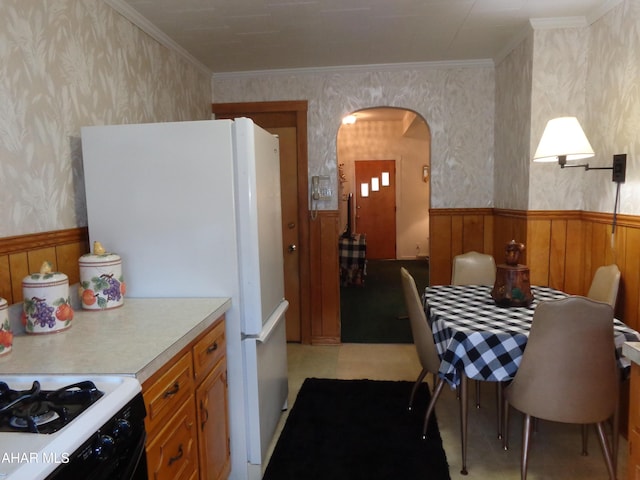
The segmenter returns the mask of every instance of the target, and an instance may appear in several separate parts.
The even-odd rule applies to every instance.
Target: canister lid
[[[49,261],[44,261],[40,269],[40,272],[31,274],[25,277],[22,282],[23,286],[33,286],[55,284],[64,282],[68,282],[68,278],[66,274],[52,271],[52,265]]]
[[[103,265],[106,263],[117,263],[121,260],[120,256],[114,253],[107,252],[99,241],[94,241],[94,247],[93,252],[82,255],[79,259],[80,266],[86,266],[94,264],[99,264]]]

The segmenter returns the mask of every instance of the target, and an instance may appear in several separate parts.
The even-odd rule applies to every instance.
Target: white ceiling
[[[595,21],[622,0],[104,0],[157,38],[164,37],[214,73],[335,66],[499,59],[525,34],[532,18],[535,25],[582,26]]]

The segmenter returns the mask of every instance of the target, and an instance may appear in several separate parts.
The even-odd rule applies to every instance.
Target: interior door
[[[251,104],[213,104],[212,109],[217,119],[243,117],[251,118],[255,123],[271,133],[278,135],[280,140],[280,167],[281,187],[282,233],[284,250],[284,271],[285,297],[290,305],[285,315],[286,321],[286,339],[290,342],[305,342],[309,334],[303,331],[303,314],[308,294],[307,281],[303,277],[308,260],[308,235],[307,226],[302,220],[308,217],[307,205],[302,205],[300,199],[309,196],[306,186],[307,165],[300,157],[300,128],[297,123],[297,117],[288,109],[292,107],[285,102],[276,102],[272,105],[268,102]],[[303,137],[306,142],[306,129]],[[307,328],[310,332],[310,324]]]
[[[396,205],[395,160],[364,160],[355,162],[356,196],[356,208],[355,221],[356,233],[366,234],[366,254],[368,259],[396,259]]]
[[[297,182],[291,179],[297,179],[298,174],[296,148],[296,131],[295,127],[266,128],[271,133],[278,135],[280,142],[280,154],[281,158],[280,169],[281,198],[282,208],[282,237],[285,250],[284,257],[285,298],[289,301],[289,307],[286,314],[287,334],[287,341],[300,341],[301,336],[300,327],[300,283],[298,277],[300,258],[298,252],[300,243],[298,221]]]

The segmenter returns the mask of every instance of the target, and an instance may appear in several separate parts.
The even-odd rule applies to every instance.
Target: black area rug
[[[424,413],[430,397],[427,384],[422,384],[414,402],[414,410],[410,412],[407,408],[412,382],[357,380],[337,380],[309,378],[304,382],[287,420],[262,480],[450,480],[449,469],[435,417],[430,422],[427,440],[422,440],[421,432]]]

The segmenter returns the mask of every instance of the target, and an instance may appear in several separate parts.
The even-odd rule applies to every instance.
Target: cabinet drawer
[[[156,381],[143,392],[147,414],[145,425],[147,432],[151,435],[166,422],[171,415],[186,401],[191,402],[194,389],[193,384],[193,369],[191,352],[188,351]]]
[[[225,326],[224,317],[221,317],[209,332],[195,344],[193,348],[194,370],[196,380],[196,384],[200,383],[216,364],[226,353]]]
[[[194,403],[190,398],[175,414],[168,424],[153,438],[147,446],[148,478],[155,480],[189,480],[196,477],[198,469],[197,465],[198,459],[195,408]]]

